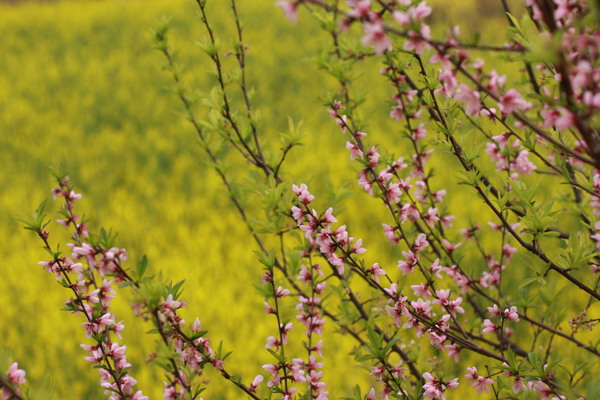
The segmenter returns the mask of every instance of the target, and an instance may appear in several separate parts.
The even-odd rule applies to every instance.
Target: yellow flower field
[[[183,316],[190,323],[198,316],[215,346],[222,340],[225,351],[234,351],[225,362],[233,372],[250,381],[257,374],[267,375],[261,366],[272,361],[265,349],[266,338],[277,331],[276,321],[265,314],[259,290],[262,267],[254,253],[255,245],[207,160],[173,90],[169,75],[162,70],[165,60],[154,48],[150,33],[157,20],[171,17],[171,45],[177,50],[187,86],[206,95],[214,84],[208,72],[213,68],[196,43],[204,34],[194,0],[96,1],[90,2],[65,1],[8,5],[0,3],[0,203],[0,247],[3,255],[0,267],[0,372],[7,370],[9,358],[27,371],[28,384],[43,399],[105,399],[98,375],[83,358],[86,354],[79,344],[86,343],[81,317],[60,310],[70,294],[36,263],[48,258],[40,240],[13,217],[31,213],[45,198],[51,211],[59,210],[49,193],[54,184],[48,167],[64,168],[83,197],[78,211],[89,219],[90,230],[111,229],[118,234],[118,246],[128,249],[131,266],[145,254],[149,259],[149,273],[164,275],[175,282],[185,280],[183,297],[189,304]],[[296,26],[291,25],[271,0],[238,1],[250,54],[248,72],[256,91],[255,105],[262,111],[259,126],[269,148],[279,150],[278,133],[287,130],[289,117],[296,123],[302,120],[306,135],[303,146],[293,150],[287,160],[286,181],[310,184],[320,207],[336,206],[342,192],[354,195],[336,214],[356,237],[382,236],[380,220],[360,212],[366,206],[378,206],[355,183],[356,177],[342,137],[323,106],[323,98],[337,89],[335,81],[317,68],[316,55],[329,44],[317,23],[305,12]],[[152,399],[162,398],[162,371],[146,360],[154,348],[154,336],[145,334],[152,326],[136,317],[128,305],[131,295],[126,289],[117,294],[115,313],[125,324],[124,341],[138,386]],[[369,372],[355,367],[351,353],[355,344],[347,335],[336,334],[335,324],[327,322],[324,340],[326,361],[325,377],[332,400],[350,394],[355,384],[369,382]],[[378,144],[400,143],[388,115],[390,110],[376,108],[381,102],[367,102],[362,113],[375,121],[368,126]],[[243,398],[234,386],[213,371],[206,370],[211,383],[203,395],[206,400]],[[366,261],[393,265],[401,252],[380,240],[366,244]],[[234,25],[220,0],[213,0],[213,22],[226,48]],[[455,205],[470,202],[457,216],[466,218],[485,211],[469,192],[454,198]],[[358,87],[377,99],[387,98],[386,85],[359,80]],[[482,2],[470,1],[443,14],[444,22],[459,22],[465,9]],[[49,224],[51,244],[68,242],[62,225]],[[232,162],[240,187],[245,186],[245,164]],[[503,25],[501,13],[487,21],[491,30]],[[450,168],[439,173],[452,178],[456,173]],[[249,203],[248,208],[261,213],[260,204]],[[466,384],[452,395],[470,392]],[[495,13],[480,5],[479,13]],[[364,63],[378,69],[372,59]],[[455,187],[440,179],[437,184]],[[294,323],[294,309],[288,315]]]

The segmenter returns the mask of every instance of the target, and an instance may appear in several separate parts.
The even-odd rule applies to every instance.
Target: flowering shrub
[[[224,49],[215,35],[206,0],[196,0],[207,35],[200,45],[212,63],[216,86],[208,95],[195,96],[186,88],[167,39],[168,25],[163,22],[153,34],[157,48],[165,57],[180,100],[207,157],[255,243],[264,270],[261,278],[265,312],[274,320],[273,335],[263,339],[272,360],[253,381],[232,376],[220,346],[216,350],[197,319],[189,325],[177,313],[188,304],[181,297],[182,283],[171,284],[147,273],[147,259],[141,259],[135,267],[126,267],[127,253],[106,230],[90,235],[87,223],[74,210],[79,196],[64,173],[55,173],[58,185],[51,193],[63,203],[60,223],[72,232],[68,257],[51,244],[43,204],[24,224],[40,237],[51,257],[39,263],[71,294],[65,309],[81,317],[88,343],[82,344],[88,362],[99,371],[101,385],[109,399],[147,399],[130,375],[125,346],[117,341],[124,326],[109,308],[119,289],[132,291],[135,314],[152,324],[159,341],[152,358],[165,372],[164,399],[200,398],[205,384],[202,378],[204,367],[213,368],[250,398],[327,399],[329,391],[323,371],[327,346],[321,338],[324,329],[336,329],[356,340],[355,362],[369,370],[373,387],[356,387],[350,398],[446,399],[461,386],[470,386],[468,393],[504,398],[597,398],[600,390],[594,376],[600,356],[596,312],[600,274],[600,139],[598,135],[600,99],[598,4],[574,0],[528,0],[522,17],[516,18],[503,0],[510,30],[504,45],[462,39],[457,27],[440,36],[426,23],[433,11],[426,2],[366,0],[338,1],[304,0],[277,2],[289,19],[296,23],[303,8],[318,20],[333,44],[319,60],[320,67],[339,80],[339,90],[326,99],[326,109],[340,138],[340,151],[347,151],[357,170],[356,181],[365,192],[363,212],[381,206],[381,238],[356,238],[333,207],[321,205],[319,195],[302,182],[290,181],[284,168],[287,154],[300,144],[302,134],[297,124],[281,135],[282,148],[273,152],[258,121],[246,66],[249,54],[235,0],[230,3],[235,28],[231,49]],[[370,143],[369,118],[361,115],[361,99],[354,92],[353,68],[367,58],[381,62],[381,82],[389,85],[389,98],[383,101],[399,137],[395,148]],[[24,373],[15,362],[0,380],[1,399],[23,399]],[[393,266],[367,262],[364,256],[371,242],[386,239],[390,251],[401,255]],[[226,166],[229,157],[238,157],[250,170],[248,187],[242,187]],[[471,219],[465,218],[464,205],[449,201],[462,189],[476,196],[478,204],[469,204]],[[292,352],[292,332],[301,332],[303,353]],[[441,165],[445,170],[440,181],[432,172]],[[206,117],[196,117],[199,99]],[[451,170],[458,172],[457,185],[451,183]],[[234,66],[224,57],[233,56]]]

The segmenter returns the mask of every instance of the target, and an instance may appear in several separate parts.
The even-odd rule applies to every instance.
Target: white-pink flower
[[[381,54],[386,51],[392,50],[392,45],[390,41],[386,36],[383,21],[379,19],[374,20],[376,21],[368,22],[364,22],[364,27],[365,35],[362,40],[362,45],[367,45],[372,44],[373,48],[377,54]]]
[[[298,3],[297,3],[293,1],[280,1],[276,3],[276,6],[280,7],[283,11],[285,15],[292,23],[296,23],[297,21],[297,11]]]
[[[10,365],[8,372],[8,376],[9,382],[14,384],[17,385],[21,385],[25,383],[26,381],[25,377],[27,373],[23,370],[18,368],[18,364],[19,363],[15,362]]]

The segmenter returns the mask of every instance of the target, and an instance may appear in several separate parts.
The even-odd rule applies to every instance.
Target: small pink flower
[[[537,168],[528,158],[529,151],[525,150],[521,150],[515,160],[511,164],[512,169],[518,173],[522,175],[531,175],[532,171],[536,170]]]
[[[413,249],[417,254],[425,248],[429,246],[429,244],[424,233],[422,233],[417,236],[413,245]]]
[[[265,311],[269,314],[275,314],[275,310],[269,303],[265,301],[264,304]]]
[[[445,349],[448,350],[448,357],[453,357],[455,362],[458,363],[460,360],[460,355],[461,347],[457,345],[453,344],[449,344],[445,346]]]
[[[256,392],[257,389],[259,384],[263,382],[264,379],[262,375],[257,375],[253,380],[251,384],[248,388],[251,392]]]
[[[410,286],[413,291],[415,296],[423,296],[426,298],[431,298],[432,294],[427,284],[421,284],[423,283],[416,285],[412,285]]]
[[[285,297],[291,293],[289,289],[284,289],[280,286],[276,289],[275,295],[278,299],[279,298]]]
[[[19,363],[15,362],[9,366],[8,375],[9,382],[17,385],[21,385],[25,383],[26,382],[25,375],[26,377],[26,373],[23,369],[18,369],[18,364]]]
[[[510,309],[506,308],[503,313],[504,318],[510,321],[517,322],[519,322],[518,310],[516,306],[511,306]]]
[[[400,200],[400,196],[402,195],[402,191],[400,189],[400,185],[397,183],[392,183],[387,187],[385,192],[386,198],[387,201],[392,204],[397,204]]]
[[[482,333],[491,333],[495,332],[498,328],[498,326],[496,325],[488,319],[485,319],[483,323],[484,327],[484,328],[482,331]]]
[[[475,90],[471,90],[469,87],[464,84],[460,84],[456,93],[454,96],[454,99],[465,104],[465,113],[468,115],[478,115],[481,109],[481,105],[479,92]]]
[[[132,400],[149,400],[149,397],[142,394],[142,391],[138,391],[133,395]]]
[[[423,220],[431,227],[433,227],[436,222],[440,221],[440,219],[437,215],[438,209],[436,208],[430,207],[427,212],[423,217]]]
[[[297,11],[298,3],[291,1],[280,1],[276,3],[276,6],[281,8],[283,11],[285,15],[292,23],[296,23],[297,21]]]
[[[386,51],[392,50],[392,44],[385,34],[385,29],[382,22],[379,18],[371,22],[365,22],[363,25],[365,29],[365,35],[362,39],[362,44],[365,45],[372,44],[373,48],[377,54],[381,54]]]
[[[519,377],[515,377],[513,384],[512,389],[515,394],[519,392],[520,391],[525,391],[527,390],[527,386],[525,382]]]
[[[413,31],[410,31],[408,35],[409,37],[404,44],[403,49],[407,51],[413,51],[417,54],[422,55],[426,49],[430,47],[428,41],[430,38],[430,27],[424,23],[421,27],[420,34]]]
[[[489,378],[486,378],[482,376],[479,376],[476,367],[467,368],[468,373],[465,378],[470,380],[470,383],[473,388],[477,388],[479,394],[484,392],[488,393],[492,389],[490,389],[489,385],[493,384],[493,380]]]
[[[406,261],[400,260],[398,262],[398,269],[404,273],[405,275],[407,274],[411,274],[414,270],[414,265],[416,265],[417,261],[416,255],[411,251],[407,251],[409,252],[403,252],[403,256],[405,257]]]
[[[545,108],[540,114],[544,120],[543,127],[548,128],[554,127],[558,130],[565,130],[570,128],[575,125],[576,119],[576,115],[567,109],[563,107],[559,107],[554,110],[552,110]]]
[[[505,244],[504,244],[502,249],[502,253],[506,258],[507,264],[513,256],[517,251],[517,248],[512,247],[507,243]]]
[[[374,263],[373,266],[365,271],[368,275],[372,275],[374,280],[378,283],[380,282],[380,276],[385,275],[386,275],[386,271],[381,268],[378,263]]]
[[[366,397],[366,400],[375,400],[375,397],[376,393],[374,388],[371,388],[369,392]]]
[[[432,10],[431,7],[429,7],[425,1],[420,2],[416,7],[413,7],[409,8],[409,13],[411,17],[414,21],[421,21],[426,17],[430,15]]]
[[[346,148],[351,152],[350,157],[352,161],[354,161],[356,157],[363,158],[364,158],[364,155],[358,144],[355,144],[348,141],[347,143],[346,141]]]
[[[519,92],[515,89],[511,89],[503,95],[500,99],[498,106],[504,115],[508,115],[518,110],[528,111],[530,107],[531,109],[531,104],[525,101],[521,96]]]
[[[491,307],[487,307],[488,313],[489,311],[492,316],[493,317],[499,317],[502,313],[500,309],[498,308],[497,304],[495,304]]]
[[[294,184],[292,188],[294,192],[298,197],[301,202],[305,205],[307,205],[312,201],[313,201],[315,197],[308,192],[308,188],[305,184],[301,184],[300,187],[299,187]]]
[[[267,344],[266,342],[265,348],[275,348],[277,352],[278,349],[281,344],[281,341],[273,336],[269,336],[267,339]]]

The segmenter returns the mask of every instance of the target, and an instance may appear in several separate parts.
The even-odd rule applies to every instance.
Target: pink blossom
[[[559,107],[553,110],[546,107],[540,113],[543,119],[543,126],[546,128],[551,128],[553,127],[557,130],[565,130],[570,128],[574,126],[576,121],[576,115],[569,110],[563,107]]]
[[[504,148],[505,148],[509,138],[510,138],[511,134],[510,132],[505,132],[505,133],[495,136],[492,137],[492,140],[496,143],[497,143],[500,150],[504,150]]]
[[[371,267],[365,271],[368,275],[372,275],[374,280],[378,283],[380,282],[380,276],[385,275],[386,275],[386,271],[381,268],[378,263],[376,263]]]
[[[364,155],[358,144],[350,143],[352,142],[347,141],[346,144],[346,148],[351,152],[350,157],[352,161],[354,161],[356,157],[363,158],[364,158]]]
[[[504,75],[500,75],[494,70],[492,70],[489,75],[489,81],[486,87],[489,91],[496,95],[498,95],[499,89],[502,85],[503,86],[506,80],[506,76]]]
[[[461,246],[462,243],[459,243],[453,244],[447,240],[443,238],[443,242],[444,246],[448,251],[450,253],[454,252],[457,248]]]
[[[132,396],[132,400],[149,400],[149,398],[148,396],[144,396],[141,390],[139,391],[138,391]]]
[[[21,385],[25,383],[26,381],[25,377],[27,373],[23,370],[18,368],[18,364],[19,363],[15,362],[10,365],[8,372],[8,378],[10,383],[17,385]]]
[[[400,104],[398,104],[393,106],[389,116],[398,122],[402,121],[405,117],[405,115],[403,111],[403,106]]]
[[[527,386],[523,380],[520,377],[516,376],[513,382],[512,389],[515,394],[519,392],[520,391],[525,391],[527,390]]]
[[[413,301],[409,304],[414,308],[415,312],[415,313],[419,314],[424,317],[430,318],[431,316],[431,312],[432,308],[429,301],[424,301],[424,300],[420,298],[416,300],[418,301]]]
[[[425,49],[430,47],[428,41],[430,38],[430,27],[424,23],[421,27],[420,34],[413,31],[410,31],[408,35],[409,37],[404,44],[403,49],[407,51],[413,51],[417,54],[421,55],[424,53]]]
[[[401,239],[396,236],[395,230],[396,232],[396,227],[392,227],[386,224],[381,224],[384,228],[384,234],[387,239],[393,244],[397,244],[400,240]]]
[[[413,266],[417,264],[417,259],[415,255],[412,251],[407,251],[409,252],[403,252],[403,256],[405,257],[406,261],[400,260],[398,262],[398,269],[404,273],[405,275],[407,274],[411,274],[414,270]]]
[[[537,168],[528,158],[529,151],[525,150],[521,150],[518,155],[515,159],[511,164],[511,168],[517,172],[522,175],[531,175],[532,171],[536,170]]]
[[[368,18],[370,15],[371,0],[347,0],[347,5],[352,8],[347,14],[348,17],[357,19],[364,18]]]
[[[473,240],[471,239],[475,236],[475,232],[482,229],[478,226],[476,226],[470,229],[463,229],[459,232],[465,237],[466,240]]]
[[[371,388],[365,399],[366,400],[375,400],[375,397],[376,393],[374,388]]]
[[[336,123],[342,132],[342,133],[346,133],[347,129],[347,116],[345,115],[338,116],[338,117],[335,120]]]
[[[267,344],[266,342],[265,348],[275,348],[276,351],[278,351],[280,344],[281,346],[281,341],[273,336],[269,336],[267,339]]]
[[[276,3],[276,6],[280,7],[283,11],[285,15],[292,23],[296,23],[297,21],[297,11],[298,3],[291,1],[280,1]]]
[[[333,213],[333,208],[331,207],[329,208],[328,208],[322,217],[321,220],[322,223],[327,225],[337,222],[337,220],[332,213]]]
[[[422,233],[417,236],[413,245],[413,250],[417,253],[421,251],[425,248],[429,246],[429,244],[424,233]]]
[[[411,135],[411,139],[415,141],[418,141],[426,137],[427,130],[425,128],[423,123],[422,123],[413,129],[413,134]]]
[[[372,196],[373,196],[373,192],[372,185],[373,181],[370,180],[366,170],[361,170],[359,173],[359,178],[358,182],[359,186],[360,186]]]
[[[309,350],[314,351],[321,357],[322,359],[323,357],[323,353],[322,355],[323,347],[323,341],[321,340],[319,340],[319,342]]]
[[[389,203],[396,204],[400,201],[400,196],[402,195],[402,191],[400,189],[400,185],[397,183],[392,183],[387,187],[385,192],[386,198]]]
[[[442,88],[437,90],[437,92],[441,93],[448,97],[453,97],[455,93],[458,86],[458,81],[455,72],[449,68],[445,68],[438,76],[438,81],[442,84]]]
[[[426,298],[431,298],[432,294],[427,284],[421,284],[423,283],[416,285],[412,285],[410,286],[413,291],[415,296],[423,296]]]
[[[420,21],[431,14],[431,9],[424,0],[415,7],[413,7],[409,8],[409,13],[411,17],[414,21]]]
[[[289,365],[290,372],[292,376],[293,381],[298,382],[306,382],[304,367],[304,364],[301,358],[294,358],[291,365]]]
[[[420,217],[420,215],[418,210],[415,205],[411,204],[412,203],[408,203],[404,205],[400,211],[400,218],[402,222],[404,222],[408,219],[409,219],[413,222],[417,221]]]
[[[448,357],[453,357],[455,362],[458,363],[460,360],[460,352],[462,349],[461,347],[455,344],[449,344],[445,346],[445,349],[448,350]]]
[[[506,308],[503,313],[504,318],[510,321],[517,322],[519,322],[518,310],[516,306],[511,306],[510,309]]]
[[[519,92],[515,89],[511,89],[503,95],[500,99],[498,106],[504,115],[508,115],[518,110],[528,111],[531,106],[531,104],[525,101],[521,96]]]
[[[432,277],[436,277],[440,279],[442,279],[442,278],[441,274],[440,274],[444,267],[439,265],[439,258],[436,258],[432,264],[429,269],[429,273],[430,273]]]
[[[481,109],[480,96],[478,91],[472,90],[464,84],[460,84],[454,96],[454,99],[461,102],[465,104],[465,113],[468,115],[478,115]]]
[[[379,152],[377,151],[375,147],[373,147],[368,151],[367,155],[367,159],[369,163],[369,167],[373,169],[377,167],[380,156]]]
[[[307,205],[312,201],[313,201],[315,197],[308,192],[308,188],[305,184],[301,184],[300,187],[299,187],[294,184],[292,188],[294,192],[298,197],[301,202],[305,205]]]
[[[554,11],[554,17],[557,21],[566,17],[570,14],[577,9],[577,2],[570,0],[553,0],[557,7]]]
[[[448,389],[455,389],[458,385],[458,379],[456,378],[450,381],[444,382],[439,379],[432,376],[430,372],[426,372],[422,375],[426,382],[423,386],[423,397],[429,399],[436,399],[445,400],[446,398],[444,392]]]
[[[498,330],[498,326],[493,323],[488,319],[485,319],[483,323],[484,327],[484,328],[482,331],[482,333],[492,333],[496,331],[497,328]]]
[[[487,307],[488,313],[489,311],[492,316],[493,317],[499,317],[502,313],[500,309],[498,308],[497,304],[495,304],[491,307]]]
[[[396,299],[398,287],[397,284],[393,283],[390,286],[390,288],[384,288],[384,291],[391,297]]]
[[[507,264],[513,256],[517,251],[517,248],[512,247],[507,243],[503,245],[502,249],[502,253],[505,257],[506,259]]]
[[[300,207],[293,206],[291,209],[292,212],[292,216],[299,226],[302,222],[303,221],[304,211],[299,208]]]
[[[476,367],[471,368],[466,368],[469,374],[465,375],[465,378],[470,380],[470,383],[473,388],[477,388],[478,395],[484,392],[488,393],[492,389],[488,386],[494,383],[492,379],[483,377],[478,375]]]
[[[408,12],[396,11],[394,11],[393,14],[394,19],[401,25],[405,26],[409,26],[411,24],[411,20],[410,16]]]
[[[385,370],[382,366],[371,366],[370,376],[376,377],[375,378],[376,380],[380,382],[382,381]]]
[[[427,212],[427,213],[424,217],[423,215],[423,220],[431,227],[433,227],[435,223],[439,221],[440,219],[437,215],[438,209],[436,208],[430,207]]]
[[[364,25],[365,35],[361,41],[363,45],[372,44],[373,48],[377,54],[381,54],[387,51],[392,50],[392,45],[390,41],[385,34],[385,30],[384,28],[383,21],[379,19],[369,22],[364,22],[363,27]]]

